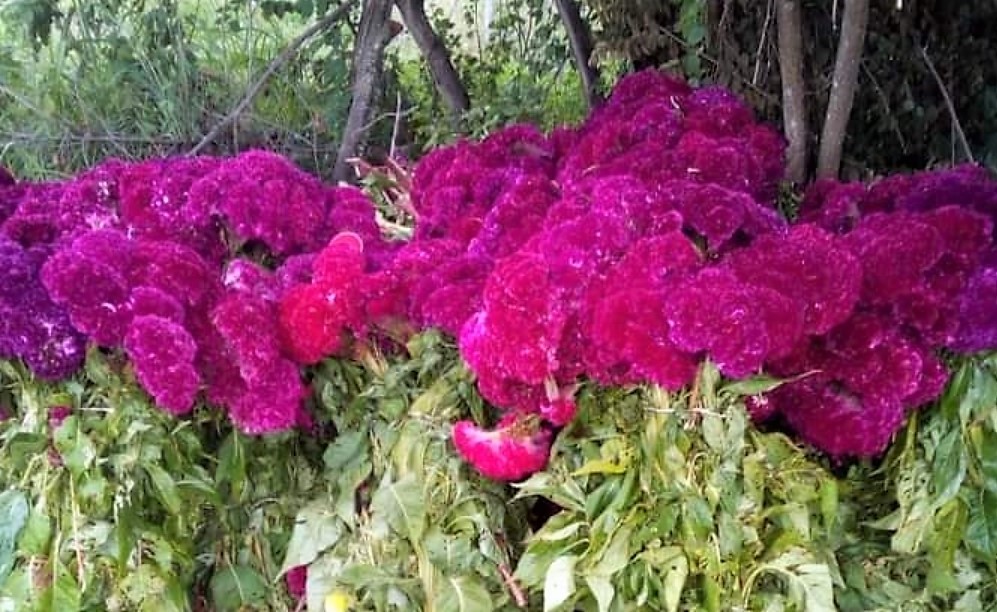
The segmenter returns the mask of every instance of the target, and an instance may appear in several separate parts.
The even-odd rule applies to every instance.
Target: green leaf
[[[547,570],[544,583],[544,612],[548,612],[555,609],[570,599],[576,590],[574,570],[578,560],[577,555],[565,555],[556,558]]]
[[[81,591],[72,574],[63,564],[56,560],[50,560],[52,567],[52,584],[41,596],[40,609],[52,612],[60,612],[64,610],[80,610]]]
[[[359,431],[348,431],[340,434],[327,448],[323,455],[323,459],[327,469],[331,472],[337,472],[367,451],[367,432]]]
[[[29,515],[26,523],[18,541],[18,547],[24,555],[44,555],[48,550],[52,532],[51,521],[50,517],[43,513],[43,509],[36,507]],[[0,515],[7,517],[9,515],[0,507]],[[2,572],[0,572],[0,584],[2,584]]]
[[[689,572],[689,566],[688,561],[682,549],[676,546],[668,546],[662,552],[664,563],[658,568],[664,571],[663,594],[665,609],[669,612],[676,612],[679,608],[681,598]]]
[[[246,606],[255,606],[264,604],[269,587],[266,582],[257,571],[250,567],[242,565],[230,565],[218,570],[212,577],[210,584],[211,599],[216,609],[222,612],[237,611]]]
[[[833,580],[827,564],[813,562],[811,555],[799,549],[793,549],[787,551],[769,563],[759,566],[749,579],[746,587],[748,591],[760,573],[771,572],[783,578],[787,585],[790,596],[808,612],[835,612],[837,608],[834,602]]]
[[[989,564],[992,569],[997,562],[997,492],[985,489],[974,494],[970,497],[970,514],[965,536],[966,544],[979,558],[983,562]]]
[[[584,576],[586,583],[596,600],[599,612],[608,612],[615,596],[615,589],[612,582],[609,577],[600,575],[588,574]]]
[[[488,591],[479,579],[468,576],[447,577],[440,581],[434,602],[433,609],[437,612],[474,612],[492,610],[494,607],[492,599]]]
[[[144,468],[151,480],[156,496],[163,504],[170,514],[177,515],[181,513],[183,506],[177,486],[171,475],[158,465],[154,464],[146,464]]]
[[[0,585],[2,585],[13,568],[14,564],[14,555],[19,535],[27,522],[29,509],[27,497],[22,492],[14,490],[7,490],[0,494]]]
[[[416,542],[420,540],[425,529],[427,508],[422,484],[413,472],[394,482],[384,479],[374,494],[371,501],[370,509],[373,516],[383,518],[392,529]]]
[[[312,563],[321,553],[333,547],[343,535],[345,527],[341,520],[330,510],[328,501],[315,499],[298,512],[283,564],[280,570],[281,575],[295,567]]]
[[[48,437],[43,434],[39,434],[28,432],[18,432],[12,436],[6,446],[5,452],[10,457],[12,462],[17,466],[23,465],[27,460],[38,455],[46,450],[48,446]]]

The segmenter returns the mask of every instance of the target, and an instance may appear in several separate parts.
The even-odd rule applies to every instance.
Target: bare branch
[[[843,146],[858,80],[859,71],[868,21],[869,0],[844,0],[843,15],[830,96],[821,137],[818,159],[817,178],[837,178],[840,169]]]
[[[971,149],[949,93],[942,79],[929,56],[926,47],[920,47],[920,51],[923,59],[926,65],[936,82],[941,92],[955,132],[966,159],[972,162],[975,161]]]
[[[558,12],[568,35],[575,65],[581,77],[587,104],[590,109],[601,103],[602,97],[598,90],[599,78],[599,71],[591,64],[590,59],[592,55],[593,47],[590,31],[581,16],[579,6],[575,0],[555,0]]]
[[[234,122],[246,109],[260,92],[271,77],[292,58],[308,40],[328,29],[337,21],[347,14],[354,0],[342,0],[335,10],[327,14],[306,29],[287,45],[283,51],[268,64],[262,73],[252,85],[248,88],[243,97],[226,116],[221,119],[187,154],[192,156],[196,155],[216,139],[220,133]]]
[[[443,41],[433,29],[426,15],[423,0],[396,0],[396,4],[401,14],[403,22],[411,34],[426,61],[437,88],[443,97],[450,111],[456,118],[469,110],[470,100],[465,87],[452,62],[449,51]]]
[[[805,95],[804,64],[802,41],[802,24],[800,0],[777,0],[777,17],[779,60],[782,88],[784,130],[788,141],[787,154],[787,179],[798,185],[805,182],[807,171],[807,145],[808,133]]]

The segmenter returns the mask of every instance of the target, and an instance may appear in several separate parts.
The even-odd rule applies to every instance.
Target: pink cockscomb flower
[[[454,442],[459,453],[483,475],[492,479],[504,481],[517,481],[543,469],[547,464],[553,434],[541,427],[535,416],[517,412],[509,412],[499,422],[495,430],[489,431],[480,428],[471,421],[461,421],[455,424],[453,431]]]
[[[298,600],[302,599],[305,595],[308,572],[308,565],[300,565],[294,567],[287,571],[284,577],[288,593],[293,597]]]

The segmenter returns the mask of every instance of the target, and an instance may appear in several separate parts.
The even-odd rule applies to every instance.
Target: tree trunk
[[[817,173],[817,178],[837,178],[839,174],[844,140],[857,86],[860,66],[867,26],[869,7],[868,0],[844,0],[844,9],[831,90],[821,137]]]
[[[442,40],[434,31],[425,13],[424,0],[395,0],[405,24],[427,62],[437,88],[454,117],[458,117],[469,109],[470,103],[467,91],[452,62],[450,54]]]
[[[787,156],[787,178],[795,184],[800,185],[805,182],[807,173],[807,145],[808,133],[805,95],[804,64],[802,41],[802,24],[800,0],[777,0],[777,17],[779,60],[782,88],[782,98],[784,129],[788,141]]]
[[[393,4],[393,0],[366,0],[364,4],[354,50],[352,92],[352,100],[333,172],[334,181],[344,181],[350,179],[350,167],[347,160],[357,156],[364,141],[381,83],[383,71],[385,47],[392,36],[389,18]]]
[[[558,12],[568,35],[575,64],[581,77],[587,104],[590,109],[601,103],[602,98],[598,90],[599,78],[598,70],[590,63],[593,47],[590,31],[581,17],[579,6],[575,0],[555,0]]]

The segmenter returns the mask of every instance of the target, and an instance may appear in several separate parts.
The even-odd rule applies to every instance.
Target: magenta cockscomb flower
[[[265,151],[253,150],[224,161],[216,169],[197,180],[189,189],[188,205],[197,210],[219,215],[240,241],[258,240],[274,253],[282,256],[315,250],[328,238],[326,200],[323,186],[316,178],[307,174],[279,155]]]
[[[155,315],[145,315],[134,318],[124,339],[124,348],[135,370],[136,377],[141,385],[153,398],[158,406],[175,415],[185,414],[191,410],[202,382],[194,364],[197,348],[193,338],[182,326],[171,320]]]
[[[742,282],[771,289],[797,301],[804,318],[803,333],[814,335],[826,333],[849,317],[858,303],[862,281],[862,266],[854,255],[833,235],[812,224],[800,224],[790,228],[787,234],[772,234],[761,236],[748,247],[731,252],[725,262]]]
[[[520,480],[544,468],[549,458],[552,434],[541,427],[537,417],[511,411],[503,417],[492,431],[482,429],[470,421],[460,421],[453,427],[453,439],[458,452],[483,475],[496,480],[509,481]]]

